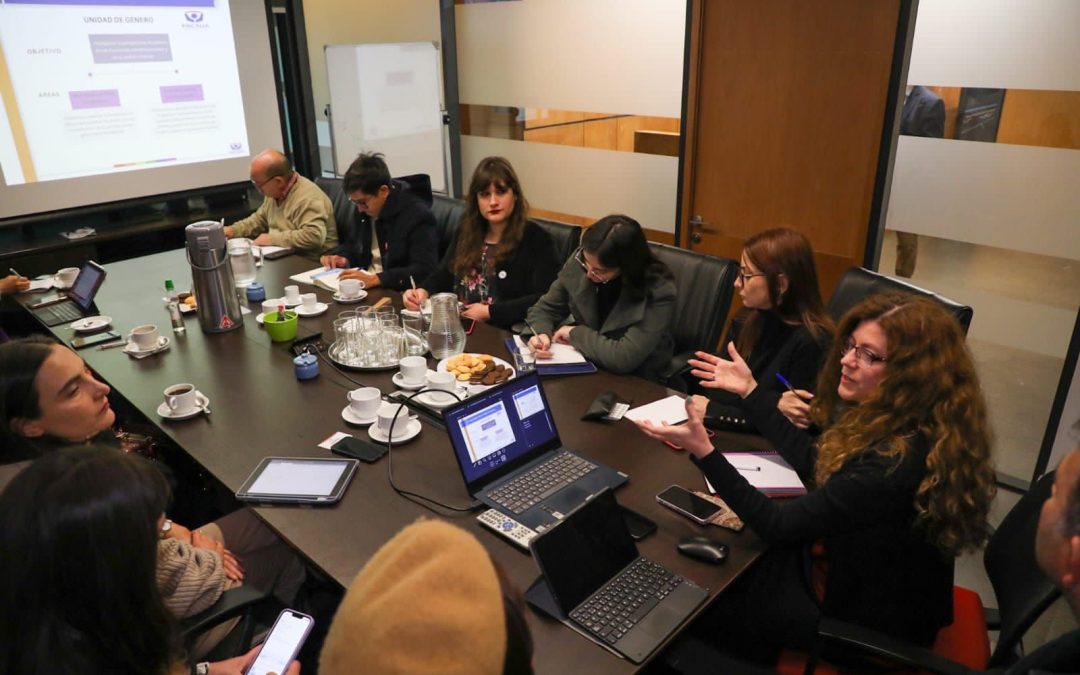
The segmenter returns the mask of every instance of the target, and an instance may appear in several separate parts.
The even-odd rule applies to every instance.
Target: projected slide
[[[250,152],[228,0],[114,0],[101,2],[65,0],[0,0],[0,168],[8,186],[248,156]]]

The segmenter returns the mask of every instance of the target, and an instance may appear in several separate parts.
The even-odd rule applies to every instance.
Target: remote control
[[[528,551],[530,541],[537,535],[536,531],[530,529],[508,516],[494,509],[490,509],[476,517],[479,522],[506,538],[514,544]]]

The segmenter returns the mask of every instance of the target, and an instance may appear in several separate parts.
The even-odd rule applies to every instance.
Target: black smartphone
[[[695,521],[700,524],[705,524],[714,516],[724,511],[721,507],[707,500],[680,486],[672,485],[656,496],[658,502]]]
[[[262,675],[266,673],[279,673],[284,674],[299,652],[313,625],[314,621],[311,616],[286,608],[280,613],[254,661],[244,672],[249,675]]]
[[[377,445],[368,441],[351,436],[346,436],[338,441],[331,447],[331,451],[335,454],[357,459],[367,463],[373,463],[385,455],[387,451],[386,446],[381,445]]]
[[[95,345],[118,340],[123,337],[120,333],[113,331],[107,331],[107,332],[90,335],[83,337],[75,337],[71,342],[72,347],[76,349],[81,349]]]
[[[624,520],[631,535],[635,541],[640,541],[656,531],[657,527],[656,523],[648,518],[624,506],[620,505]]]

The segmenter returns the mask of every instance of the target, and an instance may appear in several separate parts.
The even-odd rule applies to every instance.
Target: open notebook
[[[296,282],[316,286],[335,293],[339,292],[339,276],[345,270],[338,268],[328,270],[325,266],[321,266],[312,270],[290,276],[290,279]]]
[[[759,453],[723,453],[725,458],[735,467],[744,478],[760,491],[770,497],[788,497],[806,494],[806,488],[794,469],[777,452],[761,452]],[[713,487],[706,479],[706,485],[710,493],[715,494]]]

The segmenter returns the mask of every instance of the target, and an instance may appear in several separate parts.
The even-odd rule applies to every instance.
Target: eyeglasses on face
[[[606,283],[614,278],[617,271],[605,268],[591,267],[584,258],[583,254],[583,250],[580,246],[574,253],[573,258],[578,262],[589,277],[600,283]]]
[[[857,363],[862,367],[868,368],[878,363],[883,363],[887,361],[886,357],[880,356],[876,354],[872,351],[861,346],[856,345],[853,338],[850,335],[843,344],[841,355],[845,356],[854,349]]]
[[[274,175],[267,178],[260,182],[255,180],[256,179],[251,179],[252,184],[257,188],[260,189],[267,183],[279,177],[278,175]]]
[[[749,268],[741,267],[737,273],[737,278],[741,280],[744,285],[748,283],[752,278],[762,276],[760,277],[769,276],[765,273],[755,273],[748,270]]]

